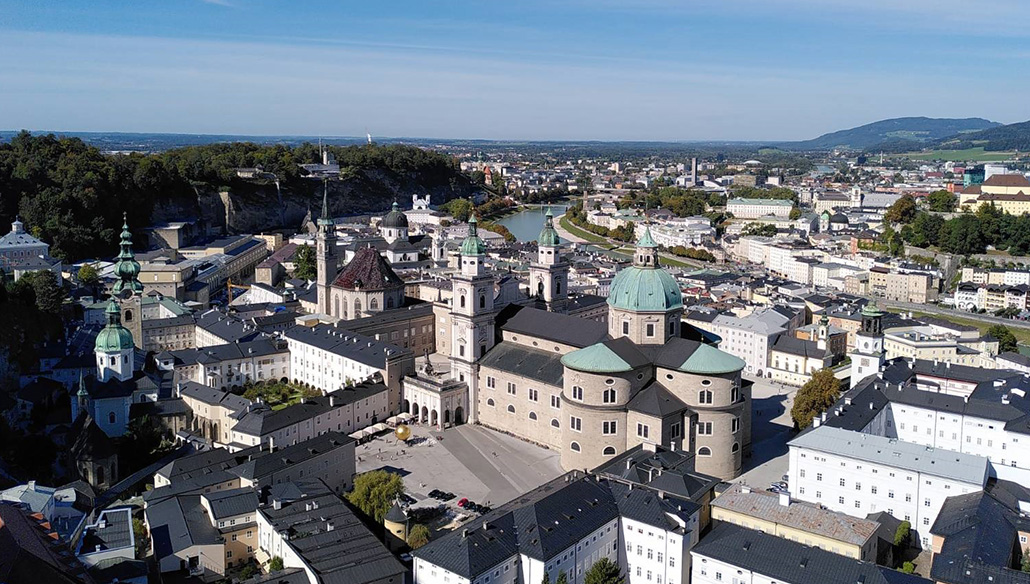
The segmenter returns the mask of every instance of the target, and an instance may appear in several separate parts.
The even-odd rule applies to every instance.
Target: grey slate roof
[[[105,510],[94,524],[88,526],[84,529],[81,541],[80,554],[94,553],[98,551],[115,550],[134,546],[133,538],[131,510],[127,508]]]
[[[772,351],[777,351],[807,358],[824,358],[830,354],[828,348],[819,349],[817,342],[793,337],[786,334],[781,334],[777,339],[771,348]]]
[[[185,382],[180,389],[180,396],[188,397],[210,405],[218,405],[226,408],[232,411],[241,411],[246,409],[251,403],[251,401],[241,396],[236,395],[230,392],[224,391],[194,382]]]
[[[225,491],[219,491],[205,494],[213,516],[215,520],[241,515],[256,511],[258,504],[257,493],[251,488],[241,488]]]
[[[685,410],[688,406],[659,383],[651,383],[633,396],[627,405],[629,410],[660,418]]]
[[[479,363],[481,368],[495,369],[518,374],[542,383],[561,388],[564,371],[560,354],[554,352],[523,346],[511,341],[505,341],[498,344],[488,351]]]
[[[372,381],[368,381],[320,396],[306,398],[301,402],[276,410],[264,405],[252,405],[233,427],[233,431],[259,437],[306,420],[310,420],[332,410],[389,391],[386,385]]]
[[[281,354],[289,354],[286,345],[279,345],[271,339],[258,339],[256,340],[230,343],[199,348],[170,351],[177,365],[189,365],[207,363],[212,363],[229,360],[237,360],[245,358]]]
[[[805,431],[788,443],[789,445],[922,473],[983,486],[987,476],[988,462],[986,458],[958,452],[937,449],[895,439],[840,429],[825,424]]]
[[[302,343],[314,346],[320,349],[363,364],[380,369],[385,368],[387,359],[400,355],[412,353],[409,349],[403,348],[388,342],[378,340],[373,337],[362,335],[326,324],[321,324],[310,328],[301,326],[294,327],[284,333],[287,338]]]
[[[692,550],[695,564],[701,561],[697,556],[703,556],[766,576],[776,581],[795,584],[859,583],[866,584],[930,584],[929,580],[870,563],[860,561],[761,532],[748,529],[729,523],[721,523],[706,535]]]
[[[184,550],[195,545],[204,545],[221,543],[223,539],[216,528],[212,525],[210,517],[201,503],[200,495],[181,495],[153,504],[149,504],[145,511],[151,534],[155,556],[160,559]]]
[[[593,469],[593,473],[609,477],[615,480],[629,482],[655,490],[659,490],[698,502],[704,500],[705,496],[719,482],[716,478],[696,472],[694,467],[695,459],[694,455],[681,450],[673,451],[657,445],[654,452],[647,450],[641,444],[609,460],[603,465]]]
[[[605,339],[607,332],[607,326],[600,322],[523,306],[512,306],[511,315],[504,314],[507,318],[499,327],[504,331],[549,340],[576,347],[582,348]]]

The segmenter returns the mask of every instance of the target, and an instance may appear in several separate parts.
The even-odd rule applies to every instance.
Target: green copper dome
[[[120,324],[120,311],[116,302],[110,301],[105,312],[107,319],[107,325],[99,333],[96,339],[95,346],[95,352],[108,353],[118,352],[135,347],[131,333]]]
[[[732,373],[741,371],[747,365],[743,360],[735,356],[705,344],[701,344],[679,368],[679,370],[690,373],[706,375],[714,375]]]
[[[867,303],[863,308],[861,312],[862,316],[873,317],[881,317],[885,314],[878,308],[877,300],[874,298]]]
[[[477,236],[477,220],[474,214],[468,219],[469,232],[468,236],[464,239],[461,245],[460,250],[461,255],[468,256],[473,256],[484,255],[485,251],[485,245],[482,239]]]
[[[543,246],[556,247],[560,245],[560,240],[553,224],[553,215],[549,207],[545,216],[545,224],[538,237],[537,241],[539,246]]]
[[[674,277],[661,268],[630,266],[619,272],[612,281],[607,302],[611,307],[632,311],[661,312],[683,307],[681,290]]]
[[[568,353],[561,358],[562,365],[580,371],[592,373],[623,373],[632,371],[633,367],[607,346],[602,342]]]
[[[114,284],[113,290],[115,294],[120,294],[124,291],[128,291],[142,294],[144,288],[137,278],[140,272],[140,265],[134,258],[131,235],[127,223],[127,214],[123,213],[123,224],[120,243],[120,250],[115,268],[115,273],[120,280]]]
[[[652,236],[650,231],[649,226],[645,226],[645,229],[643,234],[636,244],[637,248],[657,248],[658,244],[654,240]]]
[[[383,227],[392,228],[407,228],[409,225],[406,215],[400,211],[396,201],[392,205],[391,211],[385,215],[382,224]]]

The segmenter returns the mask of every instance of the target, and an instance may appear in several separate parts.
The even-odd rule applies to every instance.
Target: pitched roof
[[[578,347],[584,347],[602,340],[606,337],[607,327],[604,323],[530,307],[513,305],[503,310],[497,317],[502,331],[527,335]]]
[[[981,186],[987,186],[1010,187],[1030,187],[1030,182],[1023,174],[994,174],[983,182]]]
[[[36,517],[15,506],[0,504],[0,581],[12,584],[56,583],[54,584],[92,582],[83,566],[57,537],[56,533],[48,532]]]
[[[396,274],[383,257],[373,248],[365,247],[357,250],[354,256],[337,277],[332,285],[338,287],[349,289],[378,290],[403,287],[405,283]]]
[[[553,352],[525,346],[509,341],[504,341],[491,348],[479,362],[480,368],[495,369],[515,373],[552,386],[561,387],[564,372],[560,355]]]

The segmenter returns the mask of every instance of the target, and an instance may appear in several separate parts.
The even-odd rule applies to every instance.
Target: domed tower
[[[477,218],[473,215],[468,220],[469,233],[460,246],[460,271],[452,277],[453,293],[451,303],[451,348],[452,378],[467,382],[470,408],[468,421],[475,423],[478,418],[478,389],[479,385],[477,361],[494,346],[495,336],[494,277],[485,270],[485,243],[477,236]]]
[[[567,311],[568,293],[568,275],[570,267],[561,254],[561,242],[553,224],[553,214],[549,208],[545,216],[545,224],[538,237],[538,253],[536,261],[529,267],[530,295],[536,297],[544,302],[548,311],[563,313]]]
[[[318,311],[322,314],[344,318],[340,311],[333,311],[334,306],[330,299],[330,286],[337,275],[336,242],[335,224],[328,210],[327,193],[328,189],[328,182],[324,185],[322,212],[317,222],[316,247],[316,284],[318,304]]]
[[[856,334],[855,348],[851,355],[850,387],[854,387],[865,378],[878,372],[884,361],[882,321],[884,314],[879,308],[874,298],[861,310],[861,328]]]
[[[99,382],[106,382],[112,379],[126,381],[132,378],[134,373],[134,361],[133,357],[134,345],[131,333],[121,325],[119,305],[112,300],[108,304],[105,314],[107,321],[105,328],[100,331],[95,342],[95,352],[98,370],[97,375]]]
[[[391,211],[385,215],[381,223],[380,228],[381,236],[389,243],[393,243],[398,240],[402,239],[407,240],[409,236],[409,226],[407,217],[404,213],[400,211],[397,202],[393,202]]]
[[[682,292],[674,277],[660,267],[657,246],[651,235],[649,228],[645,227],[644,235],[637,241],[633,265],[620,271],[612,281],[607,302],[609,306],[609,335],[614,338],[625,337],[640,345],[659,345],[680,334],[680,323],[683,310]]]
[[[396,500],[385,516],[383,521],[385,529],[388,534],[386,544],[391,551],[396,551],[402,548],[406,545],[408,534],[408,518],[404,511]]]
[[[119,278],[113,287],[113,295],[117,299],[121,313],[121,321],[131,334],[135,344],[140,347],[144,346],[142,331],[142,297],[144,289],[138,278],[141,267],[134,257],[132,238],[127,222],[127,213],[123,213],[123,223],[119,246],[120,250],[115,267],[115,275]]]

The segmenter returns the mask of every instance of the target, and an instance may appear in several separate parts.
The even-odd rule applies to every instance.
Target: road
[[[560,223],[565,214],[555,216],[554,224],[555,229],[561,238],[571,242],[583,244],[599,246],[604,244],[590,242],[574,235],[562,227]],[[703,264],[685,258],[662,252],[658,252],[661,257],[672,262],[674,267],[677,263],[684,264],[688,267],[697,269],[704,268]],[[629,245],[625,242],[617,242],[606,238],[607,244],[616,246],[625,247]]]
[[[1003,318],[987,314],[979,314],[941,307],[937,305],[889,301],[877,299],[884,307],[936,315],[948,316],[981,322],[987,324],[1001,324],[1010,327],[1030,329],[1030,322]]]

